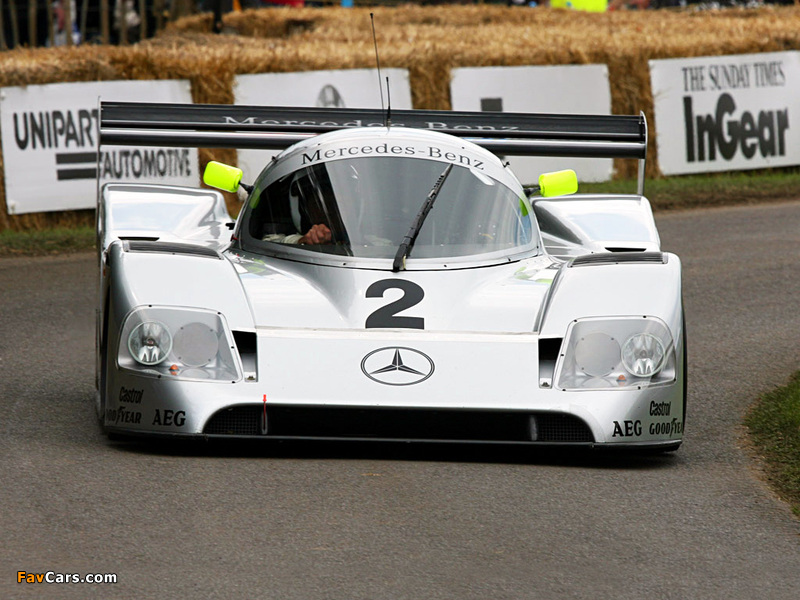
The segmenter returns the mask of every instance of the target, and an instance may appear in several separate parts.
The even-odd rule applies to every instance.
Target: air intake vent
[[[570,267],[617,264],[626,263],[666,264],[668,260],[668,255],[660,252],[610,252],[585,255],[575,258],[570,265]]]
[[[566,414],[482,411],[410,410],[362,408],[342,408],[267,406],[268,438],[306,438],[311,437],[345,439],[373,439],[392,440],[475,441],[506,443],[565,443],[588,444],[595,441],[589,428],[580,418]],[[228,408],[215,413],[206,425],[204,431],[205,435],[239,437],[258,436],[264,407],[251,405]],[[536,439],[531,439],[531,418],[535,419]]]
[[[540,414],[535,416],[538,432],[538,437],[537,441],[541,443],[580,443],[593,442],[594,440],[591,432],[586,424],[578,418],[571,415],[563,414]]]
[[[646,248],[622,247],[606,247],[605,250],[609,252],[615,253],[630,252],[644,252]]]
[[[223,259],[216,250],[202,246],[192,244],[188,244],[169,242],[159,242],[139,240],[125,240],[123,243],[123,248],[126,252],[139,253],[158,253],[188,255],[219,259]]]

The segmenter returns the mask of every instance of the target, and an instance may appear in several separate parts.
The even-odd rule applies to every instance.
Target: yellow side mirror
[[[555,172],[541,174],[538,181],[540,190],[541,197],[549,197],[573,194],[577,192],[578,186],[577,176],[574,170],[569,169]]]
[[[243,174],[242,170],[225,164],[214,161],[210,161],[207,165],[203,176],[203,180],[206,185],[225,191],[235,193],[238,189]]]

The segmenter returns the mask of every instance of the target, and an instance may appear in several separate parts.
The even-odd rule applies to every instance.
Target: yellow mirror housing
[[[549,197],[573,194],[577,192],[578,186],[577,176],[574,170],[569,169],[560,171],[541,174],[539,180],[540,195],[544,197]]]
[[[242,170],[225,164],[214,161],[210,161],[207,165],[203,176],[203,180],[206,185],[225,191],[235,193],[238,189],[243,174]]]

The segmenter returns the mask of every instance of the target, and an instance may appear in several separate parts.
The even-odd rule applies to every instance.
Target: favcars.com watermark
[[[24,571],[17,571],[17,582],[20,584],[39,584],[43,583],[52,584],[113,584],[117,583],[117,573],[108,573],[104,574],[98,573],[78,574],[80,573],[59,573],[52,571],[48,571],[44,573],[31,573]]]

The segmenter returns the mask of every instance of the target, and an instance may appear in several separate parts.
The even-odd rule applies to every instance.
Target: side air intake
[[[189,244],[170,242],[159,242],[140,240],[123,240],[123,251],[135,253],[164,253],[168,254],[197,256],[218,259],[223,259],[217,251],[207,247]]]
[[[575,258],[569,266],[576,267],[598,265],[606,265],[627,263],[664,264],[668,263],[668,255],[660,252],[610,252],[585,255]]]

